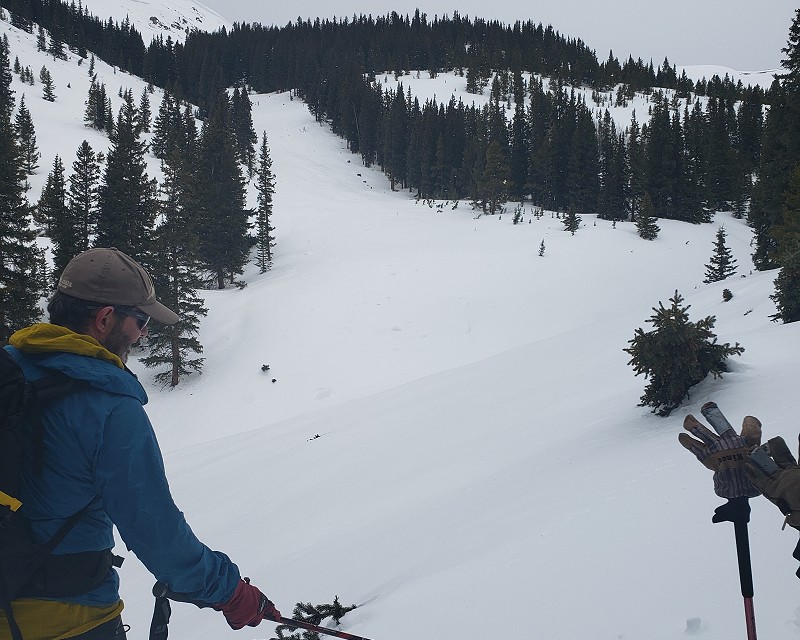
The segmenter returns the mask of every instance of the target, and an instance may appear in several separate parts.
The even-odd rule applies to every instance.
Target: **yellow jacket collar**
[[[16,332],[8,339],[10,344],[25,353],[37,353],[64,352],[87,356],[109,361],[120,368],[125,370],[125,365],[119,357],[106,349],[95,339],[88,335],[76,333],[69,329],[61,326],[47,323],[38,323],[30,326]]]

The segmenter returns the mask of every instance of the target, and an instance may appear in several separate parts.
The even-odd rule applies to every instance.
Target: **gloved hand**
[[[800,467],[782,437],[773,437],[768,442],[770,456],[775,462],[780,470],[769,473],[764,470],[748,456],[745,466],[746,473],[751,483],[756,487],[787,516],[786,523],[795,528],[800,530]]]
[[[281,614],[270,600],[257,588],[249,583],[249,577],[240,580],[231,598],[226,602],[213,607],[223,613],[230,627],[235,630],[248,626],[255,627],[264,619],[277,621],[281,618]]]
[[[744,418],[741,436],[732,429],[719,436],[711,431],[691,415],[687,415],[684,421],[684,428],[700,440],[697,440],[682,432],[679,436],[680,443],[697,457],[705,466],[713,471],[714,490],[717,495],[725,498],[756,497],[760,491],[749,479],[745,471],[745,464],[748,452],[761,443],[761,423],[757,418],[750,416]]]

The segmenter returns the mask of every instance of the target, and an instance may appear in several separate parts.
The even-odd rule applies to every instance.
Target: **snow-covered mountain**
[[[342,621],[343,629],[378,640],[445,638],[476,640],[489,634],[564,640],[676,640],[691,634],[705,640],[745,637],[732,526],[709,522],[720,501],[712,492],[710,473],[676,443],[684,416],[712,398],[736,425],[746,413],[762,418],[766,438],[780,433],[792,442],[800,428],[796,370],[800,355],[800,326],[770,323],[773,272],[752,272],[749,227],[724,212],[712,224],[693,226],[665,220],[655,242],[641,241],[630,224],[613,225],[588,214],[574,237],[550,213],[514,226],[510,215],[477,218],[465,203],[439,211],[391,189],[381,172],[367,168],[288,94],[251,95],[255,128],[268,134],[277,182],[275,202],[276,256],[273,270],[261,276],[253,265],[246,273],[247,288],[204,292],[210,313],[201,326],[205,371],[169,392],[152,384],[152,372],[133,362],[151,397],[148,408],[164,450],[171,487],[194,530],[209,545],[227,552],[287,615],[298,601],[359,603]],[[646,381],[634,376],[623,349],[660,300],[665,303],[677,288],[686,299],[693,321],[714,314],[720,342],[740,342],[746,350],[723,379],[704,381],[669,419],[658,418],[636,404]],[[90,77],[74,56],[60,62],[36,51],[34,38],[0,21],[15,57],[35,71],[46,65],[56,81],[56,103],[41,100],[41,86],[12,81],[17,100],[25,93],[43,156],[28,197],[36,201],[56,153],[69,170],[80,140],[88,139],[96,151],[107,149],[107,138],[82,124]],[[794,531],[780,531],[782,517],[770,503],[756,498],[750,527],[757,625],[763,638],[793,638],[800,635]],[[175,604],[170,638],[273,638],[271,624],[233,633],[218,613]],[[145,638],[152,610],[151,577],[130,552],[121,576],[131,638]],[[734,278],[715,284],[702,283],[718,225],[723,223],[739,270]],[[118,109],[118,87],[142,93],[143,81],[98,62],[95,69]],[[441,86],[465,81],[441,74]],[[160,178],[157,160],[151,159],[150,174]],[[723,287],[734,293],[731,302],[722,301]]]
[[[90,13],[104,20],[110,18],[120,23],[127,18],[142,33],[146,46],[153,37],[161,35],[165,39],[170,35],[174,43],[183,41],[187,34],[196,30],[213,32],[224,26],[228,29],[232,24],[216,12],[203,4],[194,0],[83,0],[82,5],[88,9]]]

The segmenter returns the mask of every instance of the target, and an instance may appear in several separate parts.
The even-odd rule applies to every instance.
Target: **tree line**
[[[659,67],[630,59],[621,64],[611,53],[603,63],[578,39],[565,38],[551,28],[529,22],[510,25],[459,16],[429,19],[418,11],[411,18],[393,13],[378,18],[354,16],[352,20],[298,21],[279,28],[240,24],[214,33],[190,33],[183,44],[157,37],[146,48],[130,23],[101,22],[76,5],[51,0],[2,0],[18,25],[32,32],[34,19],[55,30],[56,38],[79,52],[85,47],[100,51],[107,60],[165,88],[176,102],[192,102],[205,122],[217,120],[221,90],[235,85],[260,91],[288,90],[305,101],[317,120],[328,124],[368,166],[378,164],[395,188],[409,189],[420,198],[469,199],[484,212],[497,213],[508,199],[524,200],[565,212],[573,221],[578,212],[593,212],[612,220],[633,219],[651,235],[658,232],[654,220],[661,216],[696,223],[709,220],[715,210],[729,210],[748,219],[755,232],[755,264],[760,269],[782,267],[775,289],[780,318],[787,322],[799,318],[797,254],[797,167],[800,162],[800,103],[797,78],[798,18],[792,24],[783,67],[788,71],[766,91],[716,77],[694,83],[665,62]],[[416,68],[434,76],[448,70],[464,75],[472,91],[490,91],[490,103],[481,109],[458,102],[420,104],[401,84],[386,88],[377,73],[400,80]],[[595,104],[624,104],[637,93],[648,96],[648,113],[637,114],[623,130],[608,115],[588,105],[578,86],[591,86]],[[232,280],[236,271],[214,266],[219,284]],[[259,255],[269,256],[270,242],[259,242]],[[239,158],[251,173],[255,158]],[[106,109],[104,115],[106,131],[113,120]]]
[[[153,327],[148,338],[149,355],[142,360],[149,366],[168,366],[155,377],[167,384],[176,385],[181,377],[202,367],[202,347],[197,339],[200,318],[206,313],[197,289],[234,283],[248,261],[254,242],[259,245],[258,260],[262,272],[269,268],[274,240],[270,223],[274,177],[265,133],[257,157],[249,97],[245,90],[221,93],[198,131],[193,108],[166,92],[154,119],[148,101],[153,88],[145,89],[137,103],[130,89],[120,93],[122,104],[115,118],[103,86],[94,76],[86,103],[85,123],[108,133],[110,144],[107,154],[96,153],[86,140],[78,147],[68,179],[62,158],[57,155],[37,203],[27,202],[27,177],[37,168],[39,156],[34,126],[23,100],[16,110],[7,38],[0,40],[0,267],[0,341],[6,342],[12,332],[40,318],[38,299],[52,290],[57,276],[76,253],[94,246],[113,246],[138,257],[153,275],[161,299],[182,317],[175,326]],[[51,270],[34,241],[40,230],[52,240],[53,266]],[[254,176],[260,200],[256,212],[246,209],[245,184]],[[151,152],[161,160],[162,180],[160,184],[147,174],[146,154]],[[257,221],[255,238],[251,232],[250,217],[255,213]],[[152,128],[151,149],[144,136]]]

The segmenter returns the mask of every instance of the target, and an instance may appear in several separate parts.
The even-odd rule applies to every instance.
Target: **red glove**
[[[282,616],[269,599],[261,593],[259,589],[249,583],[249,577],[240,580],[231,598],[226,602],[214,607],[217,611],[222,611],[230,627],[235,630],[248,626],[255,627],[264,619],[279,621]]]

